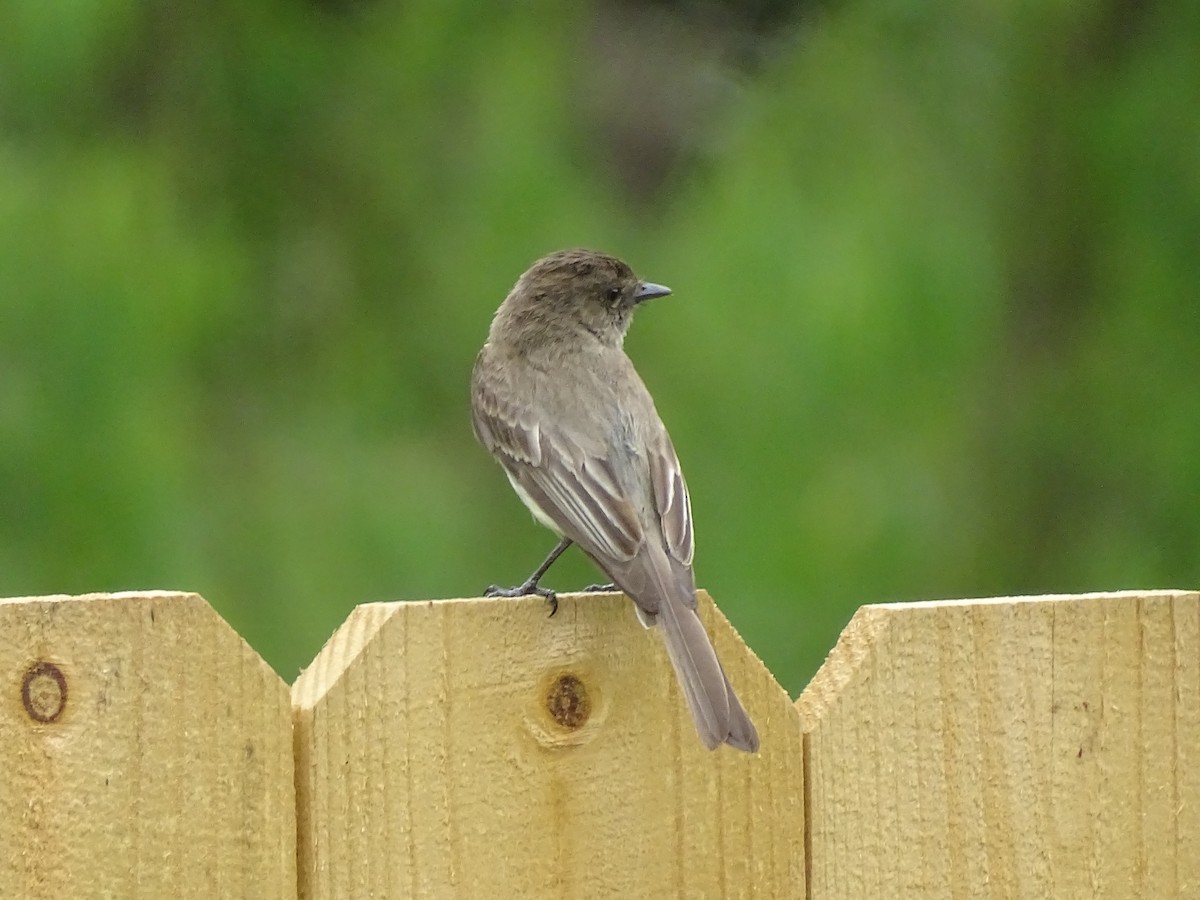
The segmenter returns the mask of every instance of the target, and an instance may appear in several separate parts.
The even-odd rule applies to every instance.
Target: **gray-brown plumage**
[[[731,688],[696,612],[691,511],[687,488],[672,444],[645,386],[624,351],[623,342],[634,309],[640,302],[670,293],[669,289],[639,280],[624,262],[589,249],[553,253],[534,264],[519,280],[495,314],[489,336],[475,363],[472,382],[472,424],[480,441],[500,463],[517,493],[539,521],[564,538],[550,559],[523,585],[506,593],[551,593],[537,587],[537,579],[570,541],[576,543],[634,602],[642,623],[659,627],[702,740],[711,749],[723,743],[754,753],[759,747],[757,732]]]

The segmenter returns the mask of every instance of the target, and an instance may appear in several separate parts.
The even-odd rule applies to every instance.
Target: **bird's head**
[[[610,255],[588,249],[575,249],[553,253],[540,259],[523,274],[497,313],[497,325],[526,340],[557,340],[566,332],[590,334],[603,343],[619,346],[623,341],[634,309],[645,301],[670,294],[670,288],[640,280],[626,263]]]

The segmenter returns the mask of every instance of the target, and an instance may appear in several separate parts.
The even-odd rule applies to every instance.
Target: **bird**
[[[513,489],[538,521],[560,537],[553,551],[525,582],[513,588],[489,587],[487,596],[543,595],[557,609],[555,593],[538,582],[567,547],[577,545],[630,600],[642,624],[660,632],[702,743],[711,750],[723,744],[752,754],[759,750],[759,735],[727,678],[698,615],[693,567],[694,541],[690,496],[674,447],[650,394],[622,346],[635,310],[645,302],[671,294],[666,286],[640,280],[626,262],[600,251],[574,248],[545,255],[522,274],[497,310],[471,373],[471,414],[475,436],[501,466]]]

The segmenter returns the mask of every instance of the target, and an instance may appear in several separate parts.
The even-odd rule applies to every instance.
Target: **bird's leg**
[[[543,597],[551,607],[550,617],[557,613],[558,603],[555,591],[538,586],[538,582],[558,558],[573,542],[564,536],[545,559],[524,583],[512,588],[501,588],[495,585],[490,585],[484,593],[485,597],[518,597],[532,595],[537,595]]]

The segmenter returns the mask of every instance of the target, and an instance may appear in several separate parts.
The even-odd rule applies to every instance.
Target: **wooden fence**
[[[697,739],[660,643],[638,625],[627,601],[614,595],[565,596],[553,621],[538,598],[370,604],[357,608],[290,690],[198,595],[161,592],[0,600],[0,898],[321,898],[853,898],[1200,898],[1200,595],[1182,591],[867,606],[858,611],[812,683],[794,704],[703,593],[702,616],[763,740],[759,755],[706,751]]]

